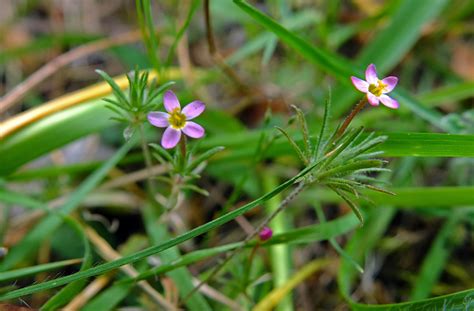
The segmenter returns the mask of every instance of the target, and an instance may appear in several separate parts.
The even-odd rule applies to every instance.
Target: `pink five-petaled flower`
[[[384,105],[390,108],[395,109],[399,108],[399,103],[394,99],[385,94],[390,92],[394,89],[398,82],[398,78],[394,76],[390,76],[385,78],[381,80],[378,79],[375,64],[370,64],[367,68],[365,73],[366,79],[365,81],[356,77],[352,76],[351,79],[353,84],[358,90],[367,94],[367,98],[369,103],[374,106],[379,105],[379,100]]]
[[[190,103],[182,109],[179,101],[175,94],[171,91],[166,91],[163,98],[165,110],[169,113],[161,112],[150,112],[147,116],[150,123],[154,126],[162,128],[166,127],[162,137],[161,144],[166,150],[175,147],[181,139],[181,131],[188,136],[194,138],[201,138],[205,133],[204,128],[195,122],[189,121],[200,115],[205,109],[205,104],[202,102],[197,100]]]
[[[269,240],[272,236],[273,234],[272,229],[266,226],[259,232],[259,237],[262,242]]]

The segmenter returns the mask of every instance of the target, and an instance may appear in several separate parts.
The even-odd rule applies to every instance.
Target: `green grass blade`
[[[36,122],[6,138],[0,145],[0,163],[8,163],[0,166],[0,176],[10,175],[22,165],[34,159],[81,137],[107,128],[116,123],[108,119],[113,116],[113,112],[105,107],[106,103],[101,100],[95,100],[54,114]],[[450,135],[435,133],[379,133],[390,137],[382,146],[386,156],[453,157],[474,157],[473,135]],[[235,149],[223,153],[221,159],[226,161],[254,157],[253,143],[257,143],[262,131],[239,131],[208,138],[200,143],[200,150],[206,150],[218,146]],[[268,155],[288,154],[288,144],[282,140],[276,140],[269,149]],[[215,120],[209,120],[203,124],[206,129],[214,125]],[[309,131],[316,132],[311,127]],[[444,146],[439,145],[442,140]]]
[[[249,41],[238,50],[225,60],[227,64],[231,65],[236,65],[240,61],[248,57],[276,41],[275,35],[269,32],[261,34]],[[309,9],[301,12],[298,12],[291,16],[283,18],[282,24],[289,29],[296,30],[313,25],[321,20],[321,16],[318,12],[314,10]]]
[[[224,224],[258,206],[262,204],[277,194],[288,188],[301,178],[310,172],[318,163],[304,169],[298,174],[292,178],[281,184],[272,191],[245,205],[205,224],[195,228],[175,238],[165,242],[159,245],[153,246],[128,256],[123,257],[114,261],[108,262],[74,274],[38,284],[33,285],[4,294],[0,295],[0,301],[19,297],[59,286],[78,280],[101,274],[150,256],[161,252],[174,246],[207,232]],[[4,261],[0,267],[5,269],[24,256],[26,252],[21,248],[17,248],[14,254],[9,261]],[[31,231],[29,241],[38,242],[34,235],[38,229]],[[39,233],[43,232],[43,230],[48,232],[48,227],[43,227]]]
[[[347,254],[357,262],[363,262],[367,253],[373,248],[375,244],[385,231],[395,214],[396,209],[384,209],[379,206],[376,210],[375,208],[365,215],[365,225],[354,233],[354,235],[345,247]],[[352,264],[348,261],[342,261],[341,264],[338,275],[338,282],[339,288],[344,297],[350,297],[350,287],[358,272],[354,269]]]
[[[464,135],[433,133],[394,133],[382,132],[376,134],[387,136],[387,140],[382,144],[373,150],[376,151],[384,151],[384,157],[404,157],[408,156],[415,157],[474,157],[474,135]],[[200,147],[204,149],[208,149],[212,147],[221,145],[226,147],[226,152],[213,158],[216,161],[226,161],[249,158],[253,157],[252,145],[257,143],[260,131],[252,131],[250,132],[244,132],[231,135],[223,135],[212,137],[202,142]],[[291,148],[285,140],[281,139],[277,139],[268,150],[267,154],[274,156],[291,154]],[[300,143],[300,139],[296,139],[296,143]]]
[[[105,290],[99,295],[93,299],[82,308],[80,309],[83,311],[96,311],[98,310],[105,311],[114,309],[124,299],[128,296],[131,290],[136,284],[127,283],[127,284],[121,283],[123,284],[115,284]]]
[[[41,310],[56,310],[65,305],[73,299],[83,288],[87,283],[87,279],[82,279],[69,284],[63,288],[42,306]],[[65,223],[69,225],[82,239],[83,243],[84,251],[83,259],[80,271],[87,269],[92,265],[92,254],[90,244],[84,231],[81,225],[76,221],[69,217],[65,217]]]
[[[148,235],[153,243],[153,245],[158,245],[161,241],[171,239],[166,226],[158,226],[155,224],[159,223],[159,217],[152,210],[152,206],[148,205],[144,211],[144,219],[145,225]],[[185,267],[168,272],[169,275],[176,285],[178,287],[181,298],[187,297],[188,293],[193,290],[194,286],[192,280],[192,274]],[[189,310],[203,311],[212,310],[208,303],[201,294],[202,293],[197,292],[187,299],[186,305]],[[160,253],[159,255],[164,264],[170,263],[180,259],[181,255],[177,247],[173,247]]]
[[[82,261],[81,259],[71,259],[49,263],[18,269],[4,272],[0,272],[0,282],[2,282],[21,278],[26,277],[40,273],[58,269],[72,265],[76,265]]]
[[[349,61],[338,55],[327,52],[320,48],[313,46],[293,33],[289,31],[273,20],[260,12],[242,0],[234,0],[237,6],[253,18],[262,25],[273,32],[285,43],[321,69],[331,74],[343,84],[343,88],[336,90],[334,98],[335,106],[344,99],[343,102],[351,102],[355,97],[357,93],[349,83],[349,79],[351,75],[361,76],[364,66],[354,66]],[[436,126],[440,127],[444,130],[455,131],[455,129],[449,128],[444,128],[440,114],[423,106],[417,101],[405,92],[400,91],[402,87],[397,87],[398,92],[394,92],[396,98],[400,100],[402,107],[406,106],[422,118]],[[441,10],[443,2],[447,0],[438,0],[433,7]],[[430,11],[430,14],[426,15],[427,18],[435,15],[436,10]],[[339,112],[345,110],[347,106],[342,107],[340,104]],[[421,26],[427,21],[419,20]],[[415,3],[411,1],[405,0],[405,3]],[[421,16],[425,16],[424,12],[419,12]],[[382,67],[387,66],[384,62]]]
[[[270,253],[273,281],[273,287],[277,288],[284,285],[291,277],[292,265],[291,250],[291,246],[286,244],[270,246]],[[289,211],[283,211],[268,224],[275,234],[289,230],[291,228],[291,224],[290,220],[286,214]],[[265,172],[262,177],[263,189],[267,192],[278,186],[277,178],[269,172]],[[290,293],[281,300],[276,309],[279,311],[289,311],[293,310],[292,294]],[[282,199],[282,195],[277,195],[266,202],[267,214],[270,214],[278,209]]]
[[[332,74],[339,80],[346,81],[349,85],[349,78],[355,70],[355,69],[348,61],[341,57],[330,53],[321,49],[313,47],[306,41],[295,35],[273,20],[252,7],[244,1],[240,0],[234,0],[234,3],[241,9],[262,25],[277,35],[281,40],[300,53],[306,58],[324,70]]]
[[[384,156],[395,157],[413,156],[418,157],[474,157],[474,135],[434,134],[436,133],[379,133],[388,136],[388,140],[375,149],[384,151]]]
[[[474,96],[474,82],[463,82],[453,85],[446,86],[424,93],[420,94],[417,98],[421,102],[426,105],[436,105],[445,102],[455,102],[463,100]]]
[[[420,1],[402,0],[396,11],[394,10],[387,26],[382,30],[368,43],[359,56],[357,62],[363,66],[373,63],[377,64],[377,68],[381,73],[385,73],[396,65],[400,61],[416,42],[420,36],[424,26],[438,16],[449,1],[444,0]]]
[[[460,211],[453,211],[439,232],[425,257],[421,266],[421,269],[410,295],[410,300],[418,300],[428,298],[433,288],[440,276],[448,260],[452,250],[454,249],[457,243],[453,242],[457,239],[453,236],[457,233],[456,229],[463,215]]]
[[[171,63],[173,59],[174,53],[179,42],[185,32],[188,28],[193,17],[201,1],[199,0],[193,0],[190,7],[182,26],[174,37],[173,43],[169,49],[166,59],[165,64],[166,66],[170,66]]]
[[[359,311],[372,311],[401,310],[406,311],[429,310],[454,310],[464,311],[471,310],[474,306],[474,289],[470,289],[468,290],[458,292],[451,294],[423,300],[395,304],[375,305],[368,305],[351,303],[352,310]]]
[[[397,207],[410,209],[415,208],[426,208],[430,209],[447,208],[452,208],[462,206],[468,207],[474,205],[474,187],[468,186],[458,186],[456,187],[395,187],[387,189],[396,194],[395,196],[367,189],[361,190],[361,193],[368,198],[377,206],[392,205]],[[325,203],[333,203],[342,201],[338,196],[328,190],[322,189],[315,190],[301,194],[300,199],[305,202],[314,202],[314,200]]]
[[[14,204],[19,205],[24,208],[35,210],[42,210],[48,212],[50,212],[46,206],[40,202],[29,197],[23,194],[7,190],[8,189],[0,189],[0,202],[8,204]]]
[[[386,73],[396,65],[406,54],[415,43],[419,37],[424,26],[439,15],[448,2],[447,0],[425,1],[419,1],[403,0],[392,14],[387,26],[376,35],[365,47],[357,58],[357,64],[365,68],[368,64],[372,63],[376,64],[380,75]],[[337,88],[334,98],[337,113],[343,112],[360,94],[351,89],[342,86]],[[432,118],[437,114],[435,111],[423,108],[421,104],[412,99],[409,102],[411,109],[416,108],[418,112],[423,111],[422,117],[428,115]],[[405,100],[400,102],[402,105],[406,104]]]
[[[13,247],[10,252],[0,264],[0,271],[4,271],[9,269],[19,262],[32,254],[46,238],[52,234],[63,222],[63,218],[56,214],[50,214],[40,222],[24,237],[22,241]],[[78,207],[81,202],[91,191],[95,189],[100,182],[106,175],[112,167],[113,167],[122,159],[135,143],[133,138],[124,144],[116,153],[105,162],[79,186],[75,192],[68,198],[66,202],[57,212],[63,215],[68,215]]]
[[[303,227],[276,234],[262,246],[265,247],[270,247],[274,245],[285,244],[307,244],[330,239],[344,234],[356,228],[360,223],[354,215],[350,214],[322,224],[317,224]],[[165,264],[142,273],[133,280],[136,281],[160,275],[164,273],[180,267],[189,265],[205,259],[211,257],[218,255],[236,248],[241,247],[242,243],[238,242],[211,248],[199,250],[183,255],[180,259],[168,264]],[[250,248],[255,246],[255,242],[251,242],[246,246]]]

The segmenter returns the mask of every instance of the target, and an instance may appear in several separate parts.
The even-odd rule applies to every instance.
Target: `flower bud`
[[[259,232],[259,237],[262,242],[269,240],[272,236],[273,234],[272,229],[266,226]]]

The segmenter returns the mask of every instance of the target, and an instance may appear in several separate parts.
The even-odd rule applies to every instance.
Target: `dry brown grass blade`
[[[117,252],[99,235],[92,229],[86,226],[85,230],[87,235],[89,239],[93,244],[96,248],[99,254],[106,260],[111,261],[121,258],[121,255]],[[170,302],[151,286],[148,282],[144,281],[139,281],[138,285],[151,299],[157,303],[166,310],[178,310],[178,308],[170,303]],[[136,277],[139,273],[130,265],[126,265],[119,268],[124,272],[131,277]]]
[[[0,115],[6,112],[10,108],[16,104],[30,92],[34,88],[46,80],[58,70],[67,65],[79,59],[96,52],[107,49],[114,46],[123,45],[134,42],[139,41],[141,36],[139,31],[132,31],[110,38],[106,38],[88,43],[75,48],[53,59],[44,65],[25,80],[14,88],[0,100]]]

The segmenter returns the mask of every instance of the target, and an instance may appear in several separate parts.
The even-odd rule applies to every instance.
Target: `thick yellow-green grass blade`
[[[464,207],[467,209],[474,205],[474,187],[468,186],[459,186],[457,187],[391,187],[386,188],[397,195],[392,195],[374,191],[369,189],[362,190],[362,193],[379,209],[386,205],[409,209],[420,208],[431,209]],[[321,203],[328,203],[341,202],[341,199],[331,191],[322,189],[307,191],[300,196],[300,200],[311,202],[315,200]]]

